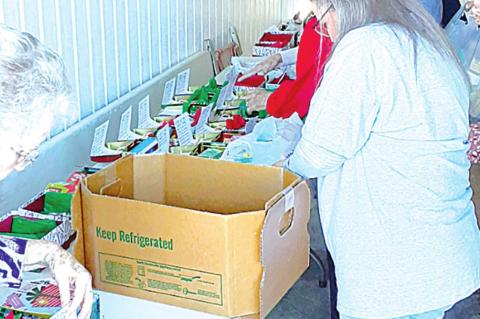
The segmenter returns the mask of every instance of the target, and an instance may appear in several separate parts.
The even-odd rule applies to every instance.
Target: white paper
[[[234,99],[234,88],[238,74],[237,69],[234,67],[232,67],[231,71],[228,73],[226,78],[228,82],[228,84],[226,87],[226,100],[230,101]]]
[[[186,146],[194,144],[194,140],[191,126],[191,122],[189,117],[187,114],[183,114],[174,120],[175,127],[180,146]]]
[[[177,81],[176,90],[175,92],[177,95],[189,93],[188,88],[189,90],[190,74],[190,69],[187,69],[177,75]]]
[[[176,78],[174,78],[165,83],[163,95],[162,104],[163,105],[173,104],[171,103],[174,102],[175,88]]]
[[[134,140],[140,138],[136,134],[131,131],[131,124],[132,110],[132,106],[131,106],[122,114],[121,118],[119,130],[118,140],[123,141]]]
[[[181,115],[183,112],[183,106],[181,105],[179,106],[169,106],[162,110],[159,114],[159,116],[168,116],[173,117]]]
[[[146,97],[139,102],[138,107],[138,128],[155,128],[159,126],[158,123],[153,120],[150,116],[150,99],[148,94]]]
[[[96,156],[109,155],[118,154],[118,152],[116,152],[105,147],[107,135],[109,124],[109,120],[107,120],[107,121],[95,129],[94,137],[91,150],[91,156]]]
[[[201,114],[198,122],[196,128],[196,134],[202,134],[207,132],[207,129],[206,129],[213,107],[212,103],[211,105],[208,106],[201,109]]]
[[[257,123],[257,117],[253,118],[251,118],[247,123],[245,127],[245,131],[247,135],[248,134],[252,133]]]
[[[165,127],[158,131],[156,137],[157,137],[158,147],[157,153],[167,153],[169,152],[170,140],[170,128],[167,124]]]
[[[287,211],[293,208],[294,206],[294,191],[293,189],[289,189],[289,190],[285,195],[285,211]]]
[[[216,104],[216,108],[219,109],[224,109],[225,107],[225,103],[227,96],[227,94],[228,86],[226,86],[221,89],[221,90],[218,98]]]

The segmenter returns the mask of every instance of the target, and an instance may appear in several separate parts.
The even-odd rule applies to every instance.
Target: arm
[[[378,110],[375,88],[377,81],[375,74],[374,50],[371,45],[366,45],[364,40],[357,37],[355,33],[346,36],[339,45],[335,51],[331,61],[327,67],[323,81],[312,102],[311,109],[302,132],[302,137],[293,154],[286,164],[287,168],[307,178],[323,177],[340,168],[345,161],[353,157],[364,145],[368,139],[376,118]]]

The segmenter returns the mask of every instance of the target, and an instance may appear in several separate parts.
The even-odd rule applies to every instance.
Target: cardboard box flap
[[[264,270],[260,290],[260,318],[265,318],[278,303],[299,278],[302,273],[308,268],[309,262],[309,237],[307,228],[310,212],[310,193],[307,184],[303,181],[282,194],[280,199],[268,209],[262,232],[261,245],[261,260]]]
[[[72,225],[74,230],[76,230],[77,234],[76,239],[73,246],[73,252],[75,257],[81,264],[85,265],[84,235],[83,233],[84,229],[83,224],[83,217],[81,192],[83,181],[82,181],[80,186],[77,189],[73,197],[71,205]]]

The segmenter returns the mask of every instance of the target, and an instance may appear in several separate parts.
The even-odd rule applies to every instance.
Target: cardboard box
[[[478,164],[472,164],[470,171],[470,180],[471,186],[473,190],[473,201],[475,206],[475,210],[479,227],[480,227],[480,165]]]
[[[42,239],[55,243],[61,246],[66,249],[70,246],[71,243],[74,239],[75,233],[70,222],[69,217],[60,215],[46,215],[38,213],[27,211],[21,209],[10,213],[0,217],[0,225],[1,231],[8,232],[12,224],[13,217],[16,216],[24,217],[24,218],[32,220],[52,220],[56,222],[58,226],[48,233]]]
[[[168,154],[162,155],[127,156],[83,181],[73,200],[72,210],[74,226],[78,231],[78,238],[74,249],[76,257],[91,271],[95,287],[101,290],[192,309],[228,317],[254,316],[264,318],[275,306],[309,266],[309,237],[307,227],[310,211],[310,195],[308,187],[298,176],[279,168],[248,165]]]

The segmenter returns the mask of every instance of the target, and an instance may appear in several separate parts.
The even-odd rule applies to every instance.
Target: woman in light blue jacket
[[[458,302],[466,298],[480,288],[480,235],[471,199],[472,193],[469,182],[469,163],[466,156],[468,130],[469,87],[467,77],[442,30],[416,0],[320,0],[323,15],[330,37],[335,41],[335,48],[325,70],[324,78],[313,99],[300,141],[285,166],[306,178],[319,178],[318,195],[320,213],[327,245],[335,263],[338,286],[338,309],[342,318],[380,319],[439,319]]]

